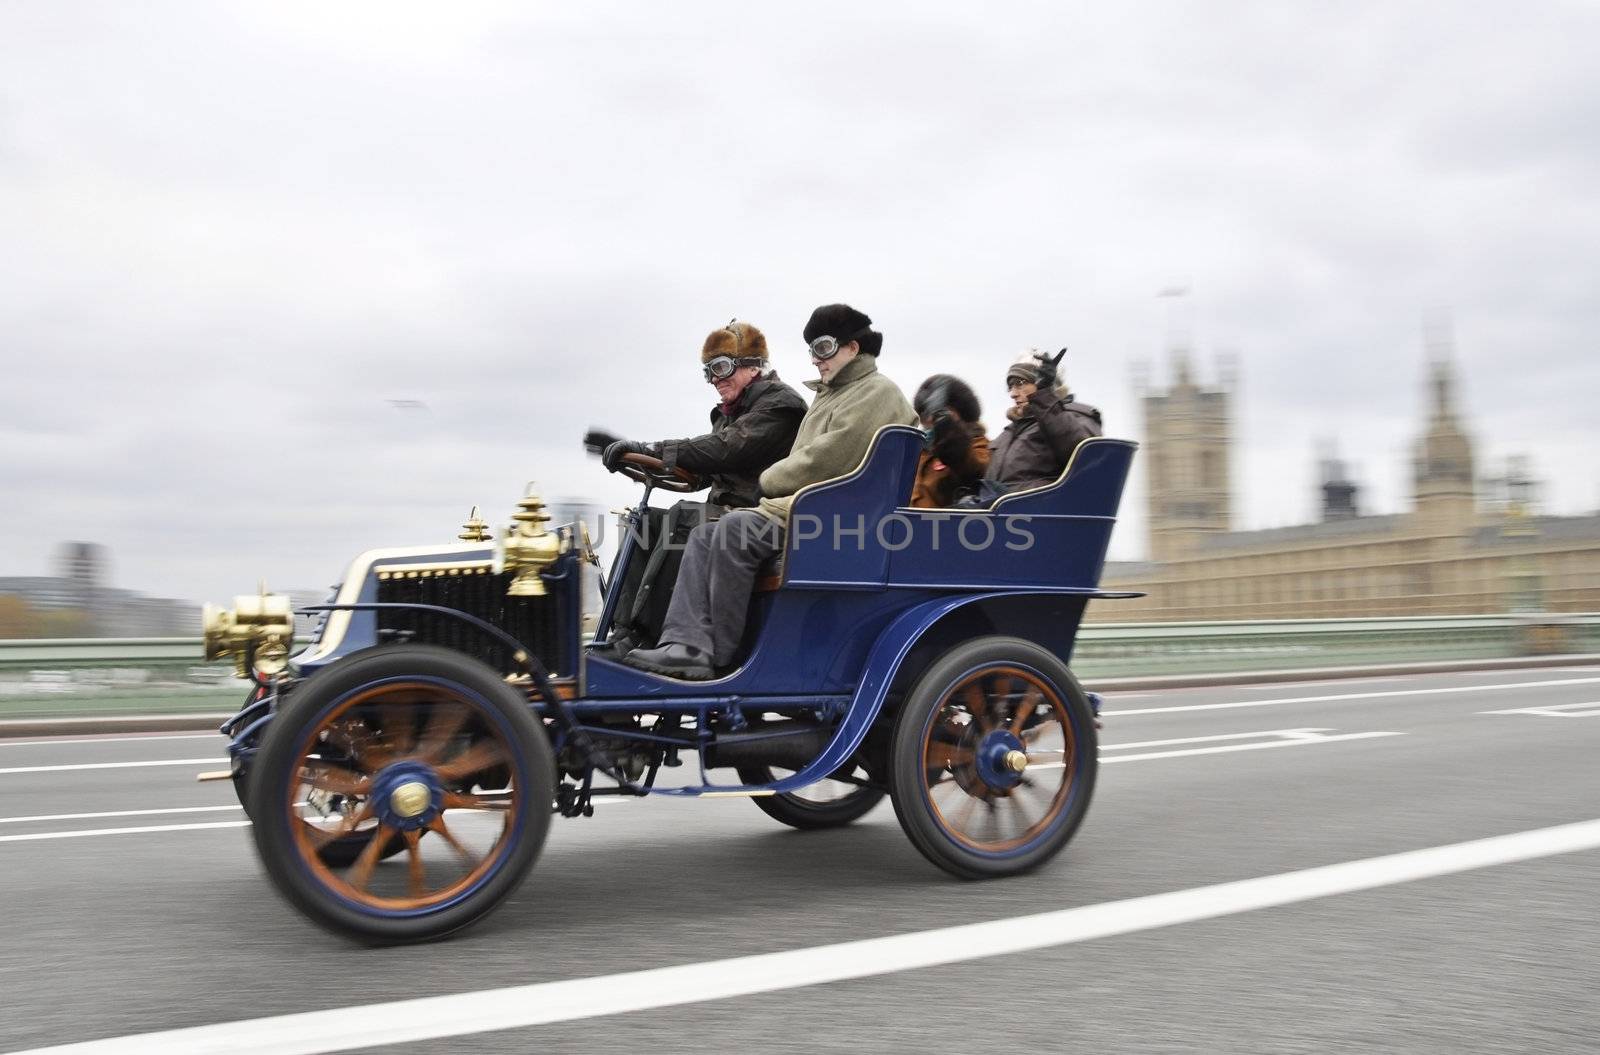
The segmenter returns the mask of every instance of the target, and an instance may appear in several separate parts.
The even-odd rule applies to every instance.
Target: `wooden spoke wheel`
[[[483,917],[515,889],[535,860],[549,826],[556,776],[549,740],[525,700],[493,671],[467,656],[432,646],[394,646],[366,651],[320,672],[290,697],[269,726],[254,765],[250,791],[256,844],[273,883],[288,900],[316,922],[373,943],[437,938]]]
[[[900,823],[917,848],[934,863],[963,878],[981,878],[1019,873],[1043,864],[1065,847],[1087,811],[1097,770],[1097,745],[1092,708],[1070,672],[1049,652],[1031,643],[1006,636],[973,639],[944,656],[924,673],[904,702],[894,730],[891,751],[893,801]]]
[[[330,838],[319,838],[318,855],[328,864],[335,867],[346,867],[366,850],[367,845],[376,834],[377,822],[375,818],[368,818],[349,831]],[[341,797],[336,795],[322,795],[313,800],[322,810],[322,817],[314,811],[304,811],[305,823],[316,827],[323,836],[335,822],[335,814],[342,814],[343,802]],[[251,770],[234,775],[233,782],[237,796],[247,816],[254,820],[254,814],[248,793]],[[397,834],[380,851],[380,859],[386,859],[404,850],[406,844]]]
[[[885,793],[880,789],[852,782],[866,779],[866,775],[857,767],[834,775],[845,779],[827,778],[794,792],[752,797],[751,801],[765,813],[782,823],[801,830],[815,830],[842,826],[853,822],[872,810],[881,802]],[[748,785],[767,784],[793,774],[793,770],[764,766],[747,766],[738,768],[739,779]]]

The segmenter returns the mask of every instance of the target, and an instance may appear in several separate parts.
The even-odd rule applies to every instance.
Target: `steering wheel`
[[[624,455],[616,471],[639,483],[650,483],[659,488],[681,493],[691,493],[702,489],[705,485],[698,476],[681,468],[666,469],[661,459],[640,453],[629,453]]]

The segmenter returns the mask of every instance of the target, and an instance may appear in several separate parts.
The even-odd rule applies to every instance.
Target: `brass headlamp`
[[[203,608],[204,659],[211,660],[233,657],[238,676],[273,677],[286,671],[294,634],[292,603],[287,596],[266,593],[264,584],[256,595],[235,596],[233,609],[224,609],[208,603]]]
[[[496,543],[492,561],[492,570],[497,574],[508,570],[516,573],[507,591],[509,596],[531,597],[544,596],[547,591],[540,576],[542,571],[556,560],[561,550],[561,539],[546,529],[545,524],[551,519],[539,494],[530,483],[512,518],[514,523]]]

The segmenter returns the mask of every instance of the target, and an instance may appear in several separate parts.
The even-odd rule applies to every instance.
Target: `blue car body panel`
[[[984,633],[1012,634],[1038,642],[1067,663],[1087,599],[1105,595],[1098,585],[1136,443],[1098,438],[1082,442],[1061,478],[1049,486],[1005,496],[989,510],[919,509],[906,507],[923,441],[920,431],[901,425],[881,429],[863,462],[851,474],[802,489],[793,502],[779,589],[756,597],[750,653],[741,668],[715,681],[688,681],[656,676],[618,663],[606,653],[579,649],[578,690],[569,707],[583,722],[607,712],[657,713],[666,710],[706,715],[771,702],[815,701],[820,713],[842,712],[830,744],[801,772],[761,788],[711,784],[651,791],[663,794],[797,790],[836,771],[859,748],[918,642],[945,619],[965,619]],[[335,600],[342,605],[376,602],[378,573],[410,565],[491,560],[488,546],[447,546],[367,553],[353,565]],[[378,642],[374,611],[335,611],[328,618],[342,622],[330,648],[318,641],[295,659],[303,675]],[[567,553],[544,573],[561,600],[575,642],[579,618],[577,554]]]

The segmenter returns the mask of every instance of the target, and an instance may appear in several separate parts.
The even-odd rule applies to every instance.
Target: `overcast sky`
[[[714,396],[697,373],[700,341],[734,315],[763,327],[788,379],[812,377],[799,331],[815,304],[845,299],[869,313],[886,336],[881,366],[908,391],[934,370],[963,374],[980,390],[992,434],[1003,424],[1005,364],[1025,346],[1071,347],[1065,369],[1080,399],[1102,406],[1110,435],[1140,436],[1133,364],[1165,361],[1165,286],[1191,289],[1181,319],[1203,364],[1223,349],[1239,360],[1238,526],[1276,526],[1312,517],[1316,440],[1336,435],[1377,513],[1405,506],[1408,449],[1422,422],[1425,317],[1448,308],[1483,475],[1514,451],[1530,453],[1554,513],[1599,507],[1596,339],[1600,337],[1600,8],[1587,4],[918,4],[125,4],[10,2],[0,5],[0,574],[45,574],[59,539],[88,538],[112,548],[115,584],[163,595],[225,601],[264,575],[275,588],[325,587],[360,548],[451,539],[474,502],[499,525],[526,482],[616,506],[633,490],[582,455],[579,436],[591,423],[644,439],[699,432]],[[1126,499],[1113,556],[1144,554],[1143,478]]]

